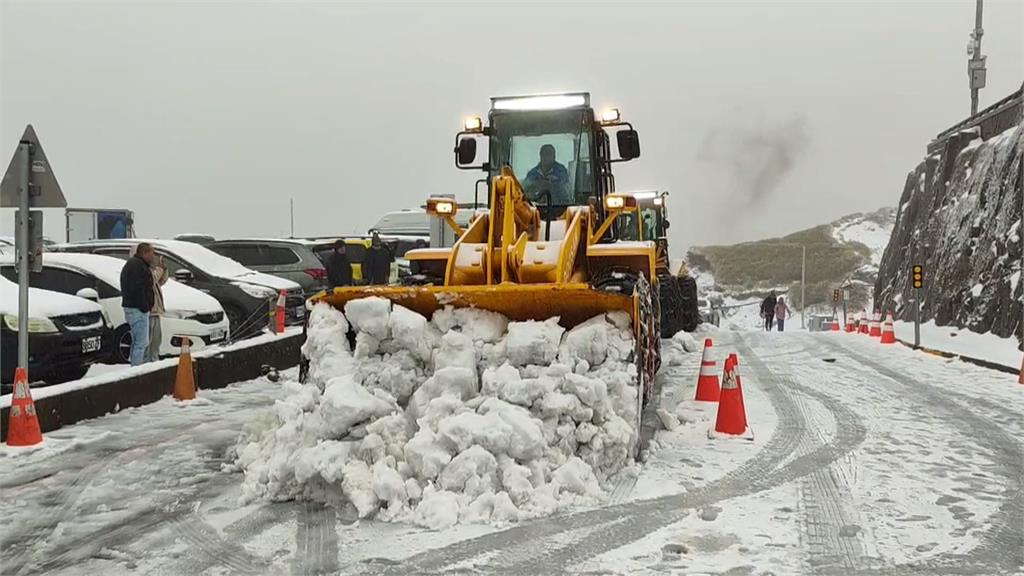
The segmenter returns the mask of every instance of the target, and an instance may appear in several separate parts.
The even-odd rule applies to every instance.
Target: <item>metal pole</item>
[[[981,48],[981,41],[983,33],[982,22],[983,4],[983,0],[976,0],[976,16],[975,27],[973,33],[973,38],[974,48],[972,56],[972,60],[977,61],[982,61]],[[971,85],[971,115],[973,116],[977,114],[979,102],[979,96],[980,86],[976,85],[972,72],[970,81]]]
[[[805,300],[806,274],[806,246],[801,246],[802,250],[801,279],[801,329],[805,329]]]
[[[913,280],[911,277],[911,292],[913,296],[912,300],[914,308],[914,347],[920,347],[920,310],[921,306],[920,297],[920,289],[913,288]],[[918,247],[918,238],[915,236],[913,240],[913,254],[911,266],[917,265],[919,252]]]
[[[26,141],[21,141],[18,146],[19,186],[19,209],[18,216],[20,228],[18,232],[17,244],[19,279],[18,348],[18,367],[28,369],[29,350],[28,335],[29,303],[29,217],[30,195],[29,185],[30,165],[30,143]]]
[[[294,200],[292,197],[290,200],[290,238],[294,238]]]

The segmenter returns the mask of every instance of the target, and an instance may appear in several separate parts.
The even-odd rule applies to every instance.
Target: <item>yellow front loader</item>
[[[636,212],[643,198],[627,193],[615,193],[611,164],[639,157],[638,133],[612,109],[596,118],[586,93],[492,99],[489,124],[472,117],[456,138],[456,165],[462,169],[482,169],[488,172],[489,196],[486,210],[477,210],[464,230],[454,221],[459,204],[447,198],[429,198],[426,211],[447,221],[458,237],[452,247],[413,250],[406,254],[412,274],[406,285],[345,287],[313,297],[341,309],[350,300],[372,296],[383,297],[428,317],[445,306],[472,307],[498,312],[513,320],[542,320],[554,317],[567,329],[601,313],[620,310],[630,314],[636,341],[635,356],[643,405],[650,396],[659,359],[658,247],[654,238],[633,239],[621,233],[615,224],[618,216]],[[487,161],[475,164],[478,141],[487,145]],[[610,134],[615,134],[616,152],[613,156]]]

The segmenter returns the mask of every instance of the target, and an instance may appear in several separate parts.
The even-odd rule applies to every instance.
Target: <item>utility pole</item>
[[[983,0],[976,0],[976,11],[975,26],[970,35],[970,40],[967,47],[969,57],[968,64],[969,85],[971,92],[971,116],[977,114],[979,102],[979,92],[986,84],[986,56],[981,54],[981,41],[983,34],[982,22],[983,8]]]
[[[801,246],[802,250],[801,277],[801,329],[805,329],[805,299],[806,277],[806,246]]]
[[[19,174],[18,179],[18,191],[19,207],[17,215],[18,221],[18,229],[16,237],[19,285],[18,342],[18,367],[27,370],[29,365],[28,321],[29,317],[29,256],[31,251],[29,246],[30,190],[29,186],[31,154],[31,143],[27,138],[23,138],[19,143],[15,158]]]

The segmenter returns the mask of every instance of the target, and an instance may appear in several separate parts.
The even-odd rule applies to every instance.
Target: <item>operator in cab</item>
[[[554,146],[550,144],[543,144],[539,150],[540,162],[529,171],[523,185],[527,198],[534,202],[541,201],[541,194],[545,191],[550,191],[552,205],[559,205],[571,204],[572,200],[569,188],[569,173],[565,166],[556,161],[556,151]]]

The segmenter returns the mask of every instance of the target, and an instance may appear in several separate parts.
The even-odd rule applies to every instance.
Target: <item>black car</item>
[[[80,252],[106,255],[127,259],[139,243],[146,242],[152,245],[157,255],[162,257],[171,275],[178,281],[209,294],[220,302],[229,320],[231,339],[243,338],[260,333],[267,327],[270,304],[276,301],[282,289],[286,295],[286,325],[302,325],[305,317],[305,300],[301,287],[295,282],[251,270],[234,261],[195,243],[176,240],[117,239],[92,241],[54,246],[50,250],[64,252]]]
[[[75,380],[84,376],[92,364],[107,359],[112,347],[112,332],[99,305],[84,299],[39,289],[29,289],[29,379],[34,382],[43,381],[52,384]],[[10,390],[18,360],[18,286],[0,277],[0,296],[3,313],[0,322],[0,386],[5,392]]]

